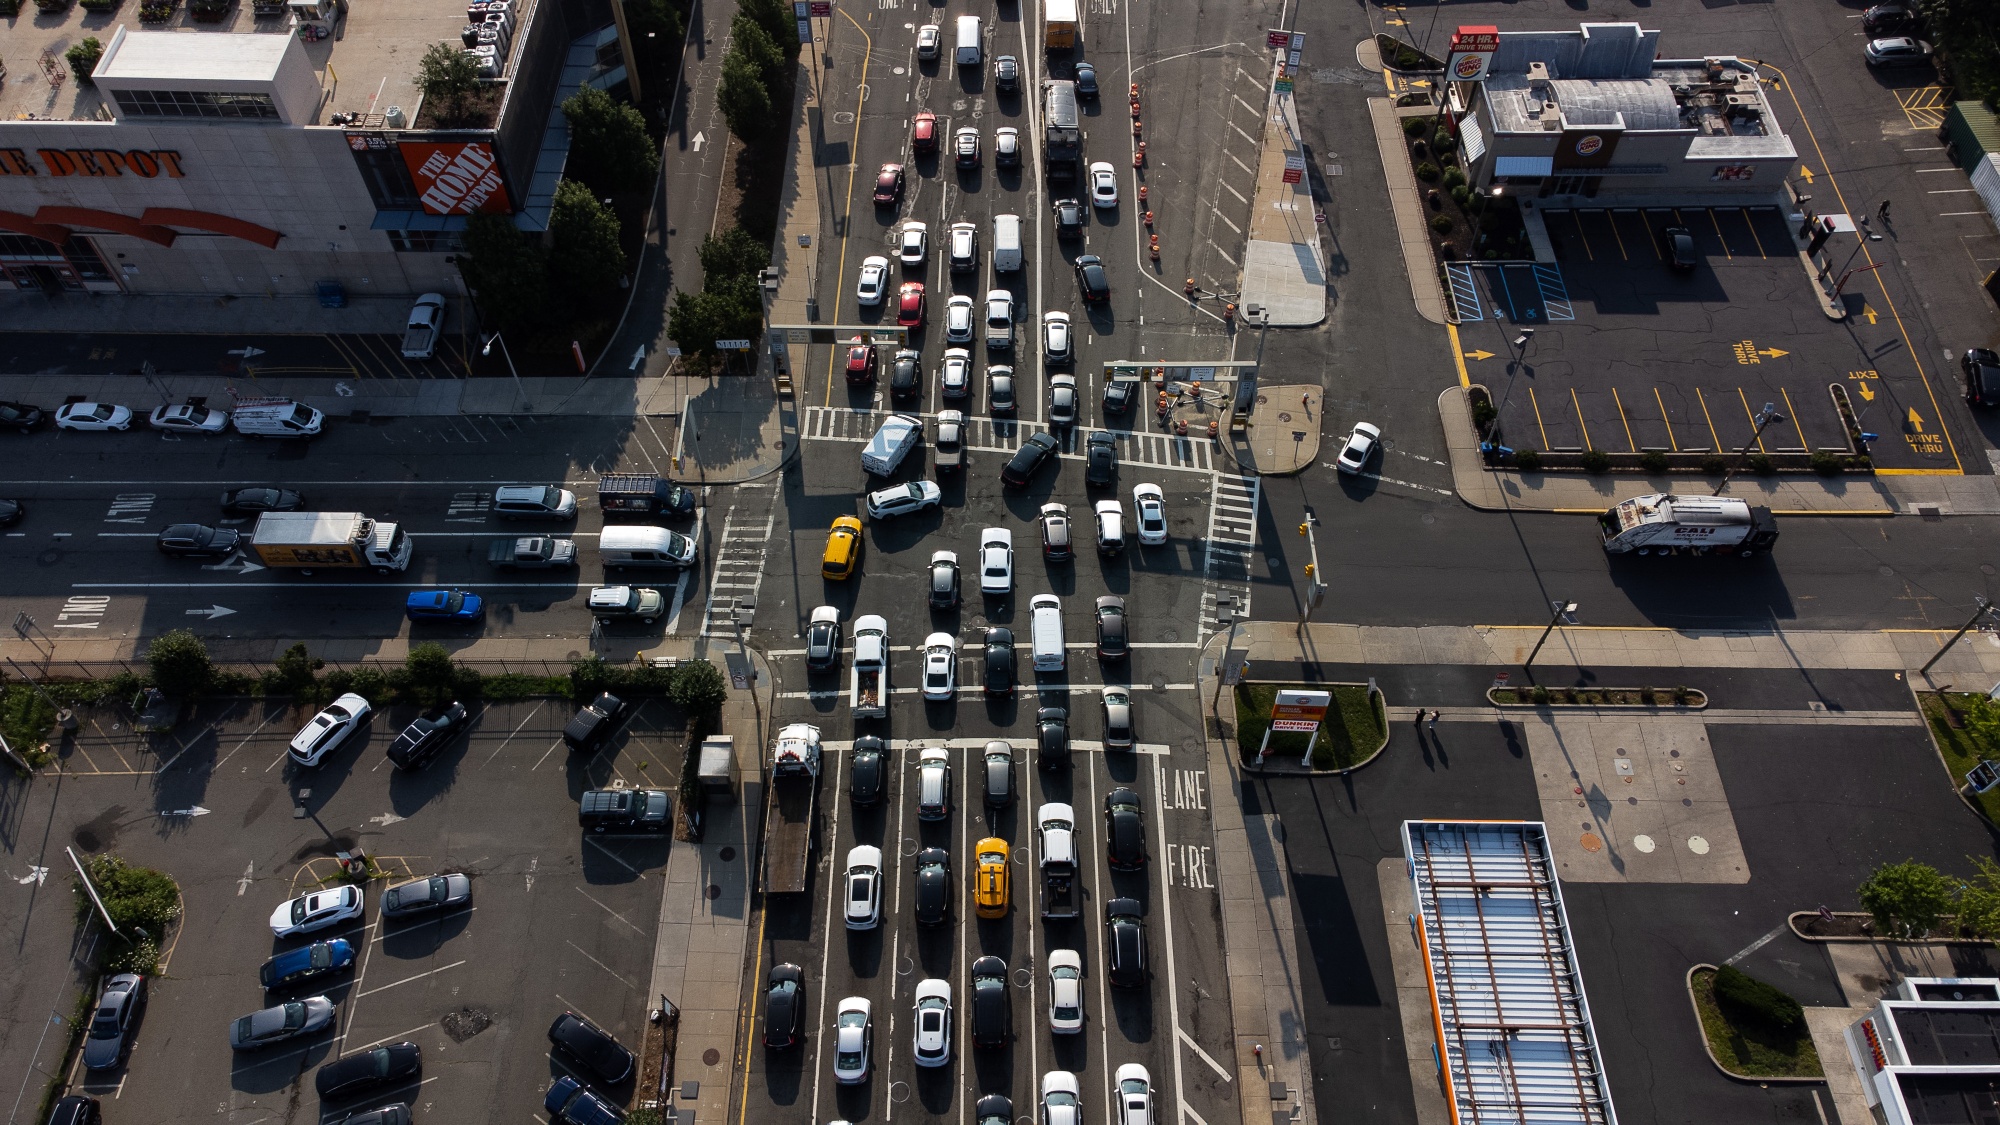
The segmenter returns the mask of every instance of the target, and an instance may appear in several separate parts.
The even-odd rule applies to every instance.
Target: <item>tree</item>
[[[534,336],[549,322],[547,253],[524,237],[509,216],[477,212],[469,217],[458,264],[468,287],[472,290],[484,325],[508,327],[509,331]]]
[[[307,647],[302,641],[290,646],[277,660],[273,669],[263,675],[263,684],[266,695],[297,695],[305,692],[314,685],[317,671],[324,667],[324,662],[311,656]]]
[[[1889,936],[1911,938],[1923,935],[1935,929],[1943,915],[1953,908],[1954,883],[1929,865],[1906,859],[1903,863],[1880,866],[1858,889],[1861,904],[1873,915],[1879,931]]]
[[[771,249],[739,227],[732,227],[722,233],[705,239],[699,250],[699,259],[705,279],[744,277],[756,278],[771,262]]]
[[[771,125],[772,96],[757,65],[740,52],[733,50],[724,58],[717,99],[730,131],[747,142],[763,136]]]
[[[1762,1025],[1777,1033],[1795,1036],[1806,1030],[1802,1007],[1794,998],[1775,986],[1744,973],[1732,966],[1724,965],[1717,973],[1713,983],[1714,995],[1719,1007],[1736,1019]]]
[[[98,38],[88,37],[66,50],[65,56],[72,72],[80,85],[94,85],[92,75],[103,54],[103,46]]]
[[[694,355],[714,356],[716,339],[756,339],[762,330],[761,300],[758,296],[754,278],[710,279],[709,287],[697,293],[678,292],[669,311],[669,334],[684,351]]]
[[[802,48],[797,36],[797,24],[789,3],[784,0],[740,0],[737,11],[753,20],[788,58],[795,59]]]
[[[201,694],[213,683],[215,669],[204,643],[187,629],[177,629],[156,637],[148,645],[147,658],[154,686],[168,696],[184,698]]]
[[[696,660],[677,665],[668,689],[669,698],[689,717],[710,713],[721,706],[728,694],[721,672],[706,660]]]
[[[472,57],[454,43],[432,43],[420,60],[416,84],[427,100],[444,101],[447,113],[436,114],[440,119],[456,122],[466,115],[466,99],[479,85],[479,69]]]
[[[601,194],[644,191],[651,186],[659,164],[658,150],[646,130],[644,118],[635,107],[615,101],[603,91],[588,84],[563,103],[562,110],[569,124],[571,145],[568,174]]]
[[[566,303],[572,315],[579,319],[589,319],[615,300],[618,283],[627,265],[620,243],[620,225],[615,215],[581,183],[565,179],[558,184],[549,221],[552,245],[548,255],[548,279],[553,290]]]
[[[788,67],[787,60],[772,36],[749,15],[740,12],[731,22],[732,53],[739,53],[755,66],[762,77],[765,88],[775,94],[785,88],[785,77]]]

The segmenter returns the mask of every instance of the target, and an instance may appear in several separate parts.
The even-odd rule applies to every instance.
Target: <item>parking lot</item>
[[[1544,218],[1558,261],[1555,265],[1459,266],[1448,271],[1461,320],[1460,337],[1471,377],[1487,386],[1500,406],[1506,445],[1547,450],[1734,452],[1751,440],[1755,414],[1769,402],[1785,417],[1757,438],[1756,452],[1850,451],[1836,395],[1844,395],[1862,430],[1881,435],[1870,447],[1879,467],[1910,471],[1955,471],[1963,467],[1955,431],[1968,424],[1956,397],[1956,368],[1911,350],[1900,320],[1861,302],[1846,322],[1828,321],[1811,291],[1785,218],[1775,207],[1551,209]],[[1667,232],[1678,228],[1693,239],[1693,269],[1676,271],[1667,260]],[[1836,242],[1831,251],[1838,262],[1847,250]]]
[[[286,758],[286,743],[309,713],[248,701],[194,716],[197,734],[149,751],[118,731],[116,714],[84,723],[69,761],[124,762],[129,768],[66,775],[48,827],[56,863],[65,864],[59,845],[112,853],[171,874],[182,886],[186,914],[165,956],[134,1051],[125,1069],[75,1077],[74,1089],[103,1098],[105,1121],[321,1122],[392,1101],[410,1101],[422,1119],[515,1120],[541,1114],[542,1094],[574,1062],[551,1054],[544,1031],[563,1009],[577,1011],[636,1051],[642,1041],[667,839],[580,836],[575,812],[578,795],[591,786],[673,784],[679,743],[658,703],[644,705],[598,755],[572,758],[560,738],[573,707],[555,699],[474,708],[469,733],[421,772],[396,773],[382,755],[414,710],[382,712],[315,770],[300,770]],[[365,850],[383,876],[366,883],[363,916],[301,938],[273,939],[268,916],[286,898],[342,882],[334,852]],[[323,1104],[311,1078],[319,1065],[374,1045],[406,1041],[423,1049],[419,1079]],[[331,1028],[299,1041],[238,1053],[227,1045],[230,1021],[271,1004],[321,993],[337,1005]],[[257,966],[280,950],[340,937],[356,947],[355,970],[268,995],[257,985]],[[449,871],[471,876],[471,904],[433,915],[387,921],[379,915],[382,888],[406,878]],[[629,1082],[602,1093],[621,1106],[634,1094]]]

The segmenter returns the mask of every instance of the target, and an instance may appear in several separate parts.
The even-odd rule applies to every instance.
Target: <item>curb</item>
[[[1416,313],[1427,322],[1446,325],[1449,306],[1442,288],[1435,279],[1439,271],[1422,213],[1421,193],[1403,147],[1394,98],[1367,98],[1375,140],[1384,169],[1385,187],[1390,197],[1392,216],[1397,232],[1403,265]],[[1420,245],[1423,258],[1421,264],[1413,256]],[[1384,121],[1391,123],[1385,131]],[[1409,201],[1408,207],[1398,205]]]
[[[1687,970],[1684,978],[1691,1011],[1694,1016],[1698,1037],[1709,1060],[1721,1074],[1733,1080],[1746,1083],[1789,1085],[1826,1085],[1826,1077],[1782,1076],[1750,1076],[1728,1070],[1714,1054],[1701,1021],[1701,1013],[1694,994],[1693,978],[1695,973],[1705,969],[1719,971],[1719,966],[1708,963],[1698,963]]]
[[[1939,765],[1944,771],[1948,780],[1951,776],[1951,770],[1931,725],[1930,717],[1924,710],[1921,698],[1922,692],[1915,685],[1911,676],[1905,675],[1904,682],[1911,695],[1914,708],[1920,718]],[[1981,807],[1967,796],[1964,785],[1952,785],[1952,791],[1954,796],[1976,817],[1991,828],[2000,828],[1985,812]],[[1933,690],[1932,694],[1943,695],[1940,691]]]
[[[1992,941],[1965,938],[1936,937],[1905,939],[1884,938],[1877,936],[1826,936],[1806,934],[1799,929],[1799,920],[1819,917],[1817,911],[1793,911],[1787,916],[1786,923],[1792,934],[1800,940],[1828,944],[1872,944],[1910,946],[1931,946],[1938,945],[1976,947],[1982,948],[1992,946]],[[1835,917],[1872,917],[1868,913],[1857,911],[1834,911]]]
[[[1589,711],[1640,712],[1656,716],[1686,715],[1699,713],[1709,708],[1709,698],[1701,689],[1687,689],[1689,694],[1701,696],[1700,704],[1662,704],[1600,702],[1596,703],[1517,703],[1502,703],[1492,697],[1499,690],[1520,690],[1489,687],[1484,695],[1490,705],[1501,711]],[[1640,688],[1594,686],[1586,690],[1599,691],[1623,691],[1638,692]],[[1654,688],[1658,694],[1662,689]]]

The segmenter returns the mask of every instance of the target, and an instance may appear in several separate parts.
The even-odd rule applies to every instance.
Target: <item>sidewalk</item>
[[[1263,475],[1290,475],[1311,467],[1320,452],[1323,389],[1315,384],[1260,387],[1245,430],[1241,435],[1225,429],[1226,448],[1241,469]]]
[[[1411,168],[1401,128],[1401,116],[1392,98],[1368,98],[1372,126],[1385,174],[1387,192],[1401,247],[1403,262],[1416,311],[1426,320],[1436,324],[1447,324],[1446,307],[1423,211],[1422,194]]]
[[[325,308],[315,295],[256,295],[80,293],[50,294],[12,291],[0,293],[0,322],[10,331],[108,335],[131,334],[162,335],[205,334],[223,335],[364,334],[402,335],[413,299],[409,294],[383,298],[348,293],[345,308]],[[449,293],[454,323],[462,323],[465,298]]]
[[[507,670],[538,674],[566,674],[572,660],[592,652],[611,663],[696,657],[699,637],[670,635],[659,638],[631,637],[481,637],[460,644],[448,638],[437,639],[458,662],[481,665],[483,671]],[[10,635],[0,638],[0,667],[9,658],[24,668],[46,669],[53,677],[103,675],[103,665],[129,664],[138,671],[153,633],[134,638],[43,637],[38,631],[32,641]],[[409,635],[379,638],[338,638],[304,641],[312,655],[334,665],[364,663],[403,664],[412,645]],[[297,638],[203,638],[214,663],[259,669],[268,668]]]
[[[1322,323],[1326,314],[1326,266],[1308,175],[1296,183],[1283,182],[1288,156],[1304,157],[1294,97],[1279,94],[1273,81],[1267,104],[1237,303],[1247,316],[1251,306],[1261,306],[1273,327],[1308,327]]]

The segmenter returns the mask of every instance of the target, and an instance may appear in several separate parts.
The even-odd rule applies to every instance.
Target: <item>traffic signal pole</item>
[[[1307,539],[1310,559],[1305,568],[1307,583],[1306,597],[1295,635],[1302,638],[1304,625],[1308,622],[1311,611],[1319,606],[1323,600],[1327,587],[1316,578],[1319,567],[1317,558],[1315,530],[1318,521],[1315,515],[1308,510],[1305,520],[1298,526],[1299,534]]]

